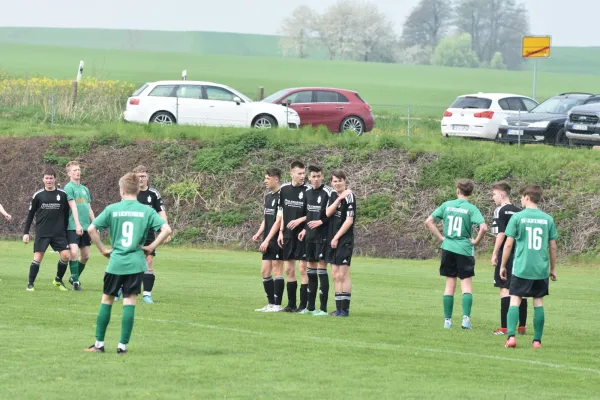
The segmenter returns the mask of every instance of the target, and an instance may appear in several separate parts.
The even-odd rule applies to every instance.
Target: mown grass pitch
[[[17,242],[0,242],[0,287],[2,291],[0,330],[0,357],[3,367],[0,376],[0,392],[3,398],[29,398],[60,399],[84,396],[91,398],[295,398],[513,398],[535,393],[537,399],[596,398],[600,385],[597,333],[600,329],[597,313],[598,267],[558,268],[558,281],[552,284],[546,304],[546,326],[542,350],[531,350],[532,324],[526,337],[519,336],[518,349],[504,349],[502,337],[490,335],[498,322],[498,294],[491,284],[492,273],[487,256],[479,255],[474,284],[473,331],[460,330],[460,297],[455,298],[455,328],[444,331],[441,300],[443,281],[438,275],[437,260],[419,261],[356,258],[351,268],[354,287],[350,319],[277,313],[265,314],[252,311],[264,305],[258,254],[252,253],[161,247],[156,261],[157,281],[154,292],[155,305],[138,304],[129,355],[115,355],[120,328],[121,303],[116,303],[107,334],[105,354],[87,354],[81,350],[93,343],[96,314],[100,300],[105,262],[95,249],[82,280],[84,292],[60,292],[50,285],[55,272],[57,256],[50,252],[41,268],[35,292],[25,292],[31,248]]]

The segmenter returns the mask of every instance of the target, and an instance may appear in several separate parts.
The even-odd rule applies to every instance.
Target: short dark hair
[[[309,165],[308,168],[308,173],[314,172],[317,173],[322,172],[322,168],[318,166],[314,165]]]
[[[532,185],[526,185],[520,188],[520,195],[523,196],[529,196],[530,200],[535,204],[538,204],[540,201],[543,193],[543,189],[538,185],[530,184]]]
[[[295,161],[291,163],[290,168],[290,169],[299,168],[304,169],[305,167],[304,163],[303,163],[300,161]]]
[[[51,167],[45,167],[43,171],[43,176],[49,175],[54,177],[55,178],[56,178],[56,174],[55,170]]]
[[[270,168],[266,170],[266,175],[270,176],[271,177],[276,177],[279,179],[281,179],[281,175],[282,173],[280,169],[278,168]]]
[[[505,192],[507,195],[510,194],[511,190],[511,186],[506,182],[504,181],[501,181],[494,183],[492,187],[492,190],[497,190]]]
[[[333,177],[335,177],[339,179],[347,181],[347,177],[346,173],[342,170],[339,169],[337,170],[332,171],[331,175],[331,179],[333,179]]]
[[[470,180],[466,179],[461,179],[456,182],[456,186],[459,190],[462,195],[467,196],[467,197],[471,195],[474,189],[474,182]]]

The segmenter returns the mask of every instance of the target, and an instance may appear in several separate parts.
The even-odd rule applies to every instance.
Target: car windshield
[[[570,109],[577,105],[583,104],[585,100],[584,98],[576,98],[554,97],[547,100],[541,103],[530,112],[533,113],[538,113],[561,114],[567,114]]]
[[[261,101],[263,102],[272,103],[277,100],[283,96],[288,92],[289,92],[289,89],[284,89],[270,95],[262,100]]]
[[[491,106],[492,100],[486,98],[474,97],[458,97],[452,104],[449,108],[472,109],[487,109]]]

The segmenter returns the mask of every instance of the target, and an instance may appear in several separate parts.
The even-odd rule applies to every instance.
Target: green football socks
[[[73,282],[78,282],[79,280],[79,262],[77,261],[69,261],[69,265],[70,271],[72,278]]]
[[[450,295],[444,295],[443,298],[444,316],[447,320],[448,319],[452,318],[453,309],[454,301],[454,296]]]
[[[534,307],[534,316],[533,320],[534,324],[534,332],[533,341],[541,341],[545,320],[545,314],[543,306],[538,307]]]
[[[121,332],[120,343],[124,344],[128,344],[132,331],[134,322],[135,306],[131,305],[127,305],[123,307],[122,325]]]
[[[464,293],[462,296],[462,306],[463,316],[465,316],[470,317],[472,306],[473,301],[473,297],[471,293]]]
[[[518,322],[519,322],[519,307],[517,306],[510,306],[509,309],[507,316],[507,324],[508,336],[515,336],[516,331]]]
[[[107,327],[110,321],[112,305],[105,304],[101,304],[99,312],[97,317],[96,334],[96,340],[103,343]]]

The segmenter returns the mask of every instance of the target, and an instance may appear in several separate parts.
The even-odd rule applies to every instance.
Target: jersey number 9
[[[132,222],[124,222],[122,226],[122,233],[123,239],[121,239],[121,243],[123,247],[130,247],[132,244],[133,240],[133,236],[134,226]]]

